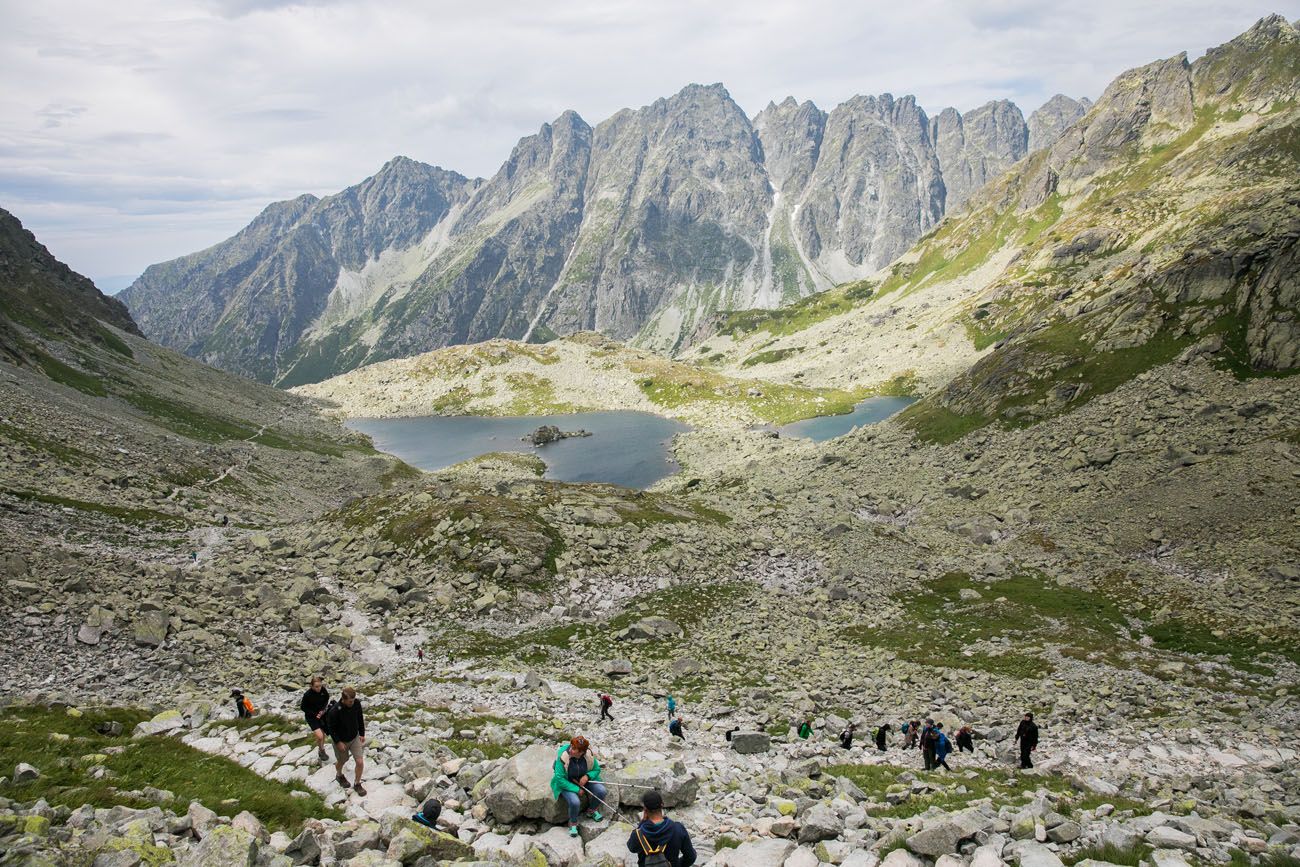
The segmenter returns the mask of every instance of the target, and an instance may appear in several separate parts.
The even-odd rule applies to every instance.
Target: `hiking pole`
[[[601,780],[601,783],[606,786],[615,786],[645,790],[655,790],[656,787],[625,783],[611,782]]]

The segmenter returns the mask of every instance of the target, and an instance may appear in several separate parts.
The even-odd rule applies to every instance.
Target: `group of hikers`
[[[605,818],[602,809],[617,815],[618,807],[610,805],[609,786],[644,788],[641,816],[628,840],[628,850],[638,855],[638,865],[692,867],[697,857],[685,826],[665,817],[662,795],[653,788],[601,782],[602,767],[587,738],[578,735],[557,749],[550,788],[555,798],[565,803],[570,836],[579,836],[578,821],[585,801],[589,816],[597,822]],[[338,700],[333,700],[320,675],[313,677],[299,704],[323,764],[330,758],[325,746],[327,736],[332,746],[336,779],[340,786],[363,796],[367,793],[362,783],[364,768],[365,720],[361,702],[352,686],[343,689]],[[946,759],[954,749],[941,722],[919,718],[904,722],[899,728],[902,750],[916,748],[923,754],[925,770],[949,769]],[[1019,748],[1020,768],[1033,768],[1032,755],[1039,743],[1039,732],[1032,713],[1024,713],[1014,739]],[[674,695],[665,697],[669,734],[684,741],[684,719]],[[429,799],[411,819],[434,828],[442,805],[437,799]],[[973,728],[964,724],[955,734],[955,750],[974,753]],[[240,719],[256,713],[251,701],[237,689],[231,692]],[[885,752],[894,726],[886,722],[875,729],[875,747]],[[858,726],[850,722],[838,735],[839,744],[845,751],[852,748]],[[610,711],[614,701],[608,693],[598,693],[600,721],[615,719]],[[812,719],[805,718],[798,729],[799,738],[808,739],[815,733]],[[344,771],[349,760],[353,761],[353,778],[350,782]],[[740,728],[732,727],[725,735],[728,742]]]

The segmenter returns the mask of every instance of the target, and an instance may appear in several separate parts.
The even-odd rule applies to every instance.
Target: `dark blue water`
[[[346,426],[371,436],[376,447],[424,470],[436,470],[491,452],[507,451],[533,453],[547,464],[546,477],[567,482],[605,482],[641,489],[678,470],[668,446],[673,434],[689,430],[689,426],[653,414],[628,411],[609,411],[562,415],[510,417],[440,416],[388,419],[352,419]],[[593,433],[590,437],[568,439],[537,447],[520,440],[546,423],[567,431],[584,429]]]
[[[881,421],[897,413],[916,401],[916,397],[873,397],[859,402],[851,413],[840,415],[819,417],[797,421],[778,428],[782,435],[811,439],[817,442],[825,441],[844,434],[857,427]]]

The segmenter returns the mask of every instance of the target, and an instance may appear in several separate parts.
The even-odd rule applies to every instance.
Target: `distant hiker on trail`
[[[902,732],[904,737],[903,744],[903,749],[909,749],[918,746],[920,735],[921,724],[919,720],[912,720],[902,725]]]
[[[653,790],[645,793],[642,798],[643,810],[641,820],[628,838],[627,849],[637,855],[637,867],[692,867],[696,862],[697,856],[686,828],[680,823],[664,817],[662,797],[658,791]]]
[[[609,694],[598,693],[599,702],[601,715],[599,720],[602,722],[606,719],[613,721],[614,719],[608,710],[612,705],[612,698]]]
[[[554,764],[551,788],[554,796],[565,801],[567,808],[570,837],[577,837],[579,833],[577,825],[582,804],[581,800],[583,793],[590,796],[589,806],[591,818],[598,822],[604,817],[595,807],[595,803],[603,803],[607,793],[606,787],[600,783],[601,765],[590,748],[590,743],[585,737],[576,736],[569,743],[559,746]]]
[[[936,737],[935,758],[935,769],[941,766],[945,769],[951,771],[952,769],[946,764],[946,756],[952,752],[952,744],[945,733],[942,730],[942,723],[937,723],[932,730]]]
[[[851,749],[856,727],[854,723],[849,723],[847,727],[840,733],[839,738],[840,745],[843,749],[847,750]]]
[[[924,767],[926,771],[934,770],[937,766],[936,755],[938,744],[938,731],[934,727],[929,720],[921,730],[920,735],[920,743],[923,755]]]
[[[310,686],[301,699],[300,707],[304,714],[305,720],[316,742],[318,757],[322,763],[328,759],[324,746],[325,736],[323,717],[329,702],[329,691],[324,687],[322,678],[318,675],[311,678]]]
[[[441,802],[435,798],[431,798],[425,801],[420,811],[412,815],[412,820],[416,822],[432,829],[436,829],[436,822],[441,812],[442,806]]]
[[[417,651],[417,659],[422,662],[424,658],[424,652],[421,646]]]
[[[802,739],[807,739],[813,734],[813,728],[811,720],[805,719],[800,726],[798,730],[798,736]]]
[[[892,727],[889,723],[885,723],[878,728],[875,737],[875,741],[877,749],[882,752],[887,750],[887,734],[892,731]]]
[[[1033,714],[1026,711],[1019,725],[1014,740],[1019,743],[1021,769],[1030,769],[1034,767],[1031,758],[1031,753],[1036,750],[1039,739],[1039,729],[1033,721]]]
[[[336,773],[336,781],[345,789],[350,788],[359,795],[366,796],[366,790],[361,783],[364,767],[365,721],[361,703],[353,687],[344,687],[339,702],[330,704],[323,719],[334,746]],[[354,784],[350,784],[342,771],[349,755],[355,760]]]
[[[955,740],[959,752],[969,752],[974,753],[973,738],[973,730],[971,726],[967,725],[963,725],[957,733]]]
[[[669,730],[670,734],[684,741],[683,715],[679,714],[669,723]]]
[[[242,693],[242,690],[236,688],[231,690],[231,697],[234,702],[238,719],[248,718],[254,715],[255,711],[251,701]]]
[[[670,694],[668,695],[666,700],[668,721],[671,722],[676,713],[677,703],[674,697]]]

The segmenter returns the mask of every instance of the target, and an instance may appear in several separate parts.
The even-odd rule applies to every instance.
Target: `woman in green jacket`
[[[551,789],[556,798],[564,800],[567,806],[570,837],[578,836],[577,822],[581,807],[581,796],[584,791],[591,796],[591,817],[596,821],[601,821],[603,815],[593,807],[597,803],[604,803],[607,793],[606,787],[600,782],[601,766],[591,750],[589,741],[585,737],[576,736],[569,743],[560,746],[554,763]]]

